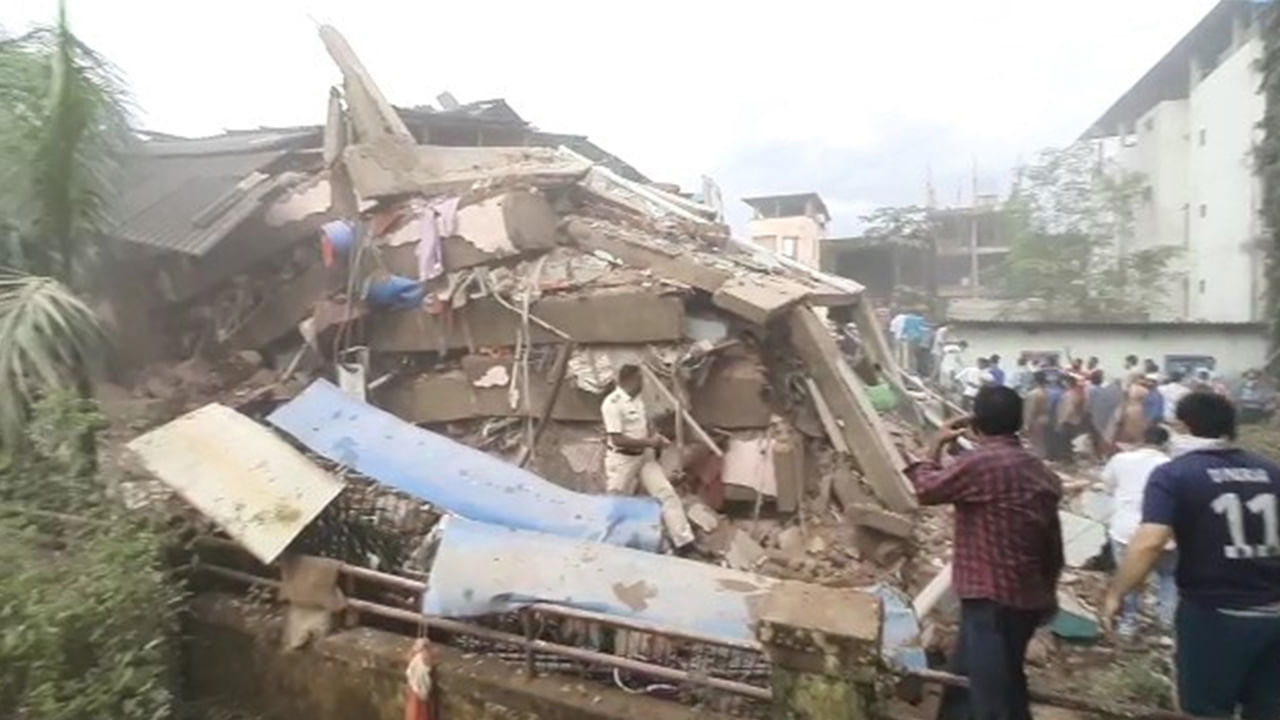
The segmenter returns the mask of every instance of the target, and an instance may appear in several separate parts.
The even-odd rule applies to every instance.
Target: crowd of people
[[[1176,696],[1182,712],[1199,717],[1241,717],[1251,720],[1280,719],[1280,523],[1280,466],[1235,446],[1239,405],[1211,387],[1166,391],[1135,358],[1129,359],[1117,406],[1115,452],[1102,473],[1115,501],[1108,532],[1118,568],[1102,603],[1101,622],[1122,637],[1132,637],[1138,625],[1137,592],[1153,572],[1158,579],[1158,623],[1173,630]],[[1065,562],[1059,508],[1062,498],[1062,480],[1020,435],[1044,431],[1043,425],[1024,427],[1027,418],[1041,419],[1044,410],[1028,406],[1044,403],[1050,384],[1056,385],[1071,424],[1090,417],[1087,393],[1082,410],[1069,397],[1089,365],[1071,366],[1051,379],[1051,368],[1032,368],[1030,388],[1023,392],[986,378],[971,396],[971,413],[942,426],[927,458],[907,469],[922,505],[950,504],[956,509],[952,585],[961,602],[959,633],[950,669],[969,678],[969,689],[947,689],[941,715],[945,718],[1031,718],[1024,669],[1026,649],[1035,630],[1056,615],[1058,581]],[[1170,408],[1147,398],[1171,395]],[[963,436],[971,441],[963,450],[957,442]]]
[[[1255,369],[1246,372],[1238,390],[1233,394],[1213,372],[1203,367],[1188,375],[1177,369],[1164,374],[1152,358],[1141,361],[1135,354],[1126,357],[1122,377],[1107,377],[1097,357],[1073,358],[1067,366],[1061,366],[1056,355],[1020,356],[1011,370],[1003,369],[999,355],[978,358],[970,365],[960,360],[968,345],[961,341],[944,350],[935,380],[968,411],[982,386],[1002,386],[1015,390],[1024,400],[1023,435],[1037,456],[1070,465],[1081,452],[1100,460],[1111,456],[1119,446],[1142,444],[1149,427],[1173,422],[1176,408],[1181,399],[1194,392],[1207,392],[1230,398],[1239,407],[1241,423],[1269,421],[1276,408],[1276,393]]]

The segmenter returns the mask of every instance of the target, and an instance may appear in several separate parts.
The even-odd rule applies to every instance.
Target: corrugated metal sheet
[[[241,193],[236,192],[236,185],[284,155],[284,151],[269,151],[260,153],[190,157],[139,157],[132,160],[128,168],[129,187],[121,202],[121,222],[115,234],[123,240],[198,256],[206,253],[259,206],[265,187],[261,182]],[[225,203],[225,210],[201,227],[194,220],[220,201]]]
[[[318,454],[445,510],[475,520],[578,539],[584,539],[654,551],[661,541],[660,506],[653,498],[585,495],[562,488],[534,474],[475,449],[406,422],[393,415],[351,397],[327,381],[317,380],[297,397],[271,414],[267,420]]]
[[[650,623],[732,641],[753,641],[750,605],[778,581],[774,579],[694,561],[591,542],[513,529],[451,517],[445,519],[423,600],[423,611],[430,616],[465,617],[512,611],[533,603],[551,603]]]
[[[271,563],[306,526],[338,495],[343,485],[265,427],[227,407],[213,403],[178,418],[133,440],[128,446],[154,475],[213,521],[264,563]]]
[[[125,164],[126,178],[115,235],[122,240],[201,257],[259,208],[264,197],[278,186],[271,181],[247,183],[256,173],[297,148],[319,144],[319,129],[288,129],[230,133],[212,138],[152,140],[141,144],[138,154],[130,157]]]

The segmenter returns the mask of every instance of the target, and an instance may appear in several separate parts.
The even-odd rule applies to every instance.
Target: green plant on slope
[[[174,705],[173,676],[179,608],[184,596],[182,586],[164,566],[165,537],[143,524],[139,517],[108,500],[98,479],[78,471],[85,461],[80,438],[104,427],[95,405],[70,393],[49,393],[34,405],[26,451],[0,470],[0,567],[4,567],[4,581],[0,583],[0,717],[30,720],[89,718],[144,720],[171,716]]]

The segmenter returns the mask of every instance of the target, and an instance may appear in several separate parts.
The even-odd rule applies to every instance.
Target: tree
[[[1170,265],[1180,250],[1167,245],[1133,250],[1135,215],[1145,183],[1143,176],[1111,167],[1100,161],[1093,146],[1081,142],[1065,149],[1045,150],[1031,166],[1022,168],[1008,203],[1011,249],[1001,278],[1007,295],[1017,300],[1042,300],[1048,317],[1106,319],[1139,319],[1164,309],[1167,286],[1174,276]]]
[[[1263,55],[1258,65],[1263,77],[1261,89],[1265,100],[1265,111],[1260,125],[1265,135],[1255,150],[1255,163],[1263,184],[1262,212],[1267,256],[1267,314],[1270,319],[1272,350],[1280,349],[1280,11],[1269,5],[1264,11],[1261,33],[1264,45]]]
[[[118,185],[118,159],[130,140],[127,96],[113,67],[71,33],[62,2],[55,25],[36,29],[18,38],[0,39],[0,265],[9,268],[0,278],[0,440],[9,446],[21,439],[20,427],[40,393],[53,388],[72,387],[87,395],[92,364],[103,352],[105,338],[95,316],[73,290],[85,292],[98,239],[109,230],[113,188]]]

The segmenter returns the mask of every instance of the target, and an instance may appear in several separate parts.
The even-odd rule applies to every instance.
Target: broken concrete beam
[[[854,543],[862,558],[870,560],[880,567],[888,567],[906,555],[906,548],[903,540],[866,526],[856,526],[854,530]]]
[[[776,499],[776,508],[780,513],[794,513],[798,508],[804,485],[804,453],[803,438],[789,429],[777,438],[773,444],[772,451],[777,492]]]
[[[655,246],[625,239],[605,229],[600,229],[583,220],[574,218],[565,225],[566,232],[581,248],[591,251],[601,251],[613,256],[628,266],[652,270],[659,276],[680,282],[706,292],[713,293],[732,277],[731,273],[722,269],[701,264],[688,255],[669,253]]]
[[[423,374],[392,381],[375,392],[375,403],[400,418],[413,423],[437,423],[487,417],[515,417],[538,416],[551,393],[552,385],[545,374],[531,370],[528,403],[520,396],[516,407],[511,407],[506,381],[510,379],[510,359],[470,356],[463,359],[463,369]],[[552,418],[562,421],[598,422],[600,398],[572,387],[563,387],[552,409]]]
[[[234,349],[254,349],[263,347],[296,329],[298,324],[311,313],[316,302],[325,295],[328,273],[318,261],[301,274],[286,283],[275,292],[262,300],[227,339],[227,344]]]
[[[822,321],[811,308],[802,305],[793,309],[788,317],[791,342],[832,411],[856,462],[874,493],[889,509],[901,512],[913,510],[917,505],[913,491],[903,472],[905,464],[882,422],[866,396],[865,388],[848,367],[835,342]]]
[[[543,196],[528,192],[510,192],[464,207],[457,212],[457,233],[441,241],[444,268],[449,271],[482,265],[491,265],[506,259],[520,257],[533,252],[550,250],[556,247],[559,234],[557,217]],[[380,252],[386,269],[391,273],[407,277],[418,277],[418,263],[415,239],[419,236],[419,219],[412,219],[393,233],[398,242],[405,235],[412,241],[380,247]]]
[[[678,296],[639,290],[624,289],[590,294],[546,297],[532,304],[531,313],[562,330],[578,343],[641,343],[679,340],[683,331],[683,304]],[[368,319],[368,343],[375,352],[426,352],[452,349],[506,346],[514,344],[521,317],[491,298],[480,298],[453,312],[451,316],[433,315],[421,310],[393,311],[371,314]],[[531,328],[532,342],[540,344],[560,342],[561,338],[533,324]]]
[[[364,199],[416,193],[428,195],[464,192],[478,183],[501,183],[506,182],[537,185],[562,185],[572,183],[586,173],[589,164],[551,148],[535,147],[467,147],[420,145],[397,148],[390,156],[385,145],[363,143],[345,148],[343,157],[356,192]]]
[[[744,273],[743,277],[736,277],[726,282],[713,293],[712,301],[715,306],[758,325],[764,325],[806,298],[810,290],[807,286],[784,277],[758,273]]]
[[[319,32],[326,49],[343,74],[346,90],[346,100],[353,119],[358,137],[365,142],[386,139],[409,143],[416,142],[399,115],[383,95],[371,76],[341,33],[331,26],[321,25]]]
[[[887,511],[874,505],[860,503],[856,503],[846,508],[845,515],[849,521],[858,526],[872,528],[893,536],[908,539],[913,536],[914,522],[910,517],[900,514]]]
[[[709,224],[714,222],[708,218],[690,211],[677,202],[673,201],[673,196],[661,190],[653,188],[625,179],[605,167],[599,165],[591,167],[579,184],[589,192],[608,201],[616,203],[645,217],[656,218],[672,217],[698,224]]]
[[[818,389],[816,384],[811,377],[805,377],[806,388],[813,402],[815,410],[828,438],[836,452],[847,455],[850,451],[840,427],[830,407]]]
[[[690,395],[691,411],[695,419],[704,426],[732,429],[765,428],[769,425],[772,412],[765,395],[768,384],[763,367],[753,358],[728,356],[715,359],[711,370],[702,385],[692,388]]]
[[[864,491],[850,469],[846,467],[837,467],[832,473],[831,479],[833,492],[842,508],[849,508],[861,504],[867,504],[872,502],[872,498]]]

